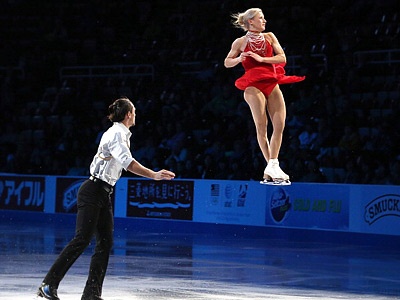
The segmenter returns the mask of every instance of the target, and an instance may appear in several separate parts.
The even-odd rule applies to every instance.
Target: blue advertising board
[[[45,195],[45,191],[46,187],[45,182],[45,177],[41,176],[14,176],[1,174],[0,179],[0,209],[20,210],[35,211],[44,211]]]
[[[195,183],[195,197],[193,217],[193,221],[200,222],[228,224],[235,224],[260,226],[265,224],[264,220],[265,204],[265,192],[262,185],[256,182],[240,181],[208,180],[197,180]]]
[[[290,186],[275,186],[266,188],[266,210],[265,225],[301,228],[308,228],[347,231],[349,228],[349,186],[328,184],[321,185],[309,184],[293,184]]]
[[[293,184],[289,186],[282,186],[262,185],[257,182],[225,181],[202,180],[196,181],[194,214],[193,221],[202,222],[209,222],[227,224],[236,224],[258,226],[275,226],[293,228],[305,228],[348,231],[349,227],[349,186],[343,185],[337,185]]]
[[[352,188],[352,200],[350,204],[351,215],[350,220],[351,225],[350,230],[354,232],[400,235],[400,186],[386,186],[374,185],[356,186],[355,184]]]
[[[121,218],[131,218],[173,220],[202,223],[284,228],[392,235],[400,236],[400,187],[385,185],[323,184],[309,183],[294,183],[289,186],[279,186],[263,185],[256,181],[206,180],[187,180],[157,181],[146,179],[125,177],[118,180],[112,198],[115,216]],[[76,208],[77,195],[80,185],[87,177],[49,176],[38,176],[7,174],[0,174],[0,210],[29,211],[47,213],[74,213]]]
[[[182,180],[164,181],[158,181],[142,179],[129,179],[127,182],[127,189],[128,189],[126,205],[127,205],[127,217],[157,218],[168,219],[192,220],[193,202],[193,196],[194,182],[190,180],[186,181]]]

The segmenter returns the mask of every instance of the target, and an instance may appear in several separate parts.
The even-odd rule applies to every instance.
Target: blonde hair
[[[245,11],[245,12],[233,14],[231,16],[233,19],[232,23],[235,27],[243,29],[245,31],[249,30],[249,25],[248,21],[254,18],[258,13],[262,13],[262,10],[259,8],[250,8]]]

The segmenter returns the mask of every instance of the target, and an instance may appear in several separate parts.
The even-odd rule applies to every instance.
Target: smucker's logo
[[[63,194],[63,207],[66,212],[68,212],[74,208],[76,206],[77,202],[77,197],[78,191],[81,185],[84,180],[74,181],[67,189],[66,188]]]
[[[376,198],[366,205],[365,210],[364,218],[366,222],[370,225],[379,219],[388,216],[395,216],[400,217],[400,195],[394,194],[387,194]]]
[[[271,195],[270,202],[270,212],[273,219],[276,223],[279,223],[283,221],[287,214],[290,209],[291,205],[290,201],[289,196],[285,190],[283,188],[279,187],[274,190]]]

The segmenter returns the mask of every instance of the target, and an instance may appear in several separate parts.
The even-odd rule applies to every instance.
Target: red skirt
[[[264,95],[268,97],[271,93],[274,88],[277,84],[287,84],[299,82],[304,80],[306,76],[285,76],[284,64],[269,64],[267,65],[259,66],[251,68],[245,71],[245,74],[239,78],[235,81],[235,85],[239,90],[244,90],[248,87],[254,87],[260,90]]]

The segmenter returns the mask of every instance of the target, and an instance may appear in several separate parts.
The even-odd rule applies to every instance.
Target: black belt
[[[111,193],[113,192],[113,186],[109,184],[104,181],[97,178],[93,176],[90,176],[89,179],[90,180],[94,182],[95,183],[99,184],[106,192]]]

